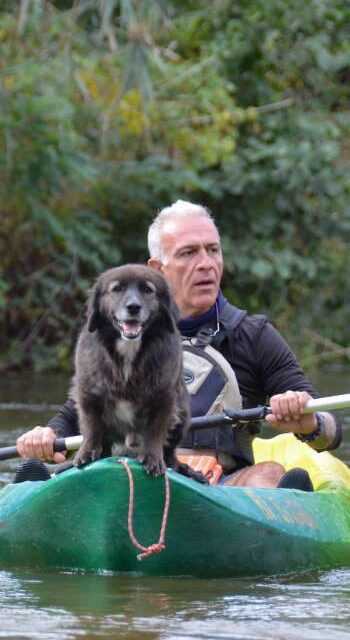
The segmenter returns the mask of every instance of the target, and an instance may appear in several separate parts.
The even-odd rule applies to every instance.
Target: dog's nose
[[[141,305],[135,302],[133,302],[126,305],[126,307],[128,312],[131,316],[135,316],[138,315],[141,309]]]

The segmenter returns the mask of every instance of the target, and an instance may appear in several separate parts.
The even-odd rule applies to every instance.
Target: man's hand
[[[304,414],[304,409],[307,403],[312,397],[306,391],[287,391],[284,393],[275,395],[270,398],[271,413],[267,415],[265,419],[272,427],[281,432],[290,432],[306,434],[313,432],[317,426],[316,417],[312,414]]]
[[[54,452],[53,448],[54,442],[57,436],[55,432],[49,427],[37,426],[21,435],[17,440],[16,445],[19,455],[24,458],[36,458],[57,463],[61,463],[66,460],[66,456],[64,452]]]

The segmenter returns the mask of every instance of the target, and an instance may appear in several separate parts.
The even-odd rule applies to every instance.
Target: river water
[[[118,638],[130,640],[186,640],[223,639],[262,640],[270,637],[279,640],[329,640],[350,639],[350,568],[269,578],[212,580],[183,578],[140,578],[107,574],[98,575],[61,572],[0,571],[0,638],[56,640],[71,640],[77,638]],[[0,382],[0,403],[61,403],[65,397],[67,386],[66,380],[58,377],[8,376]],[[34,412],[22,409],[0,410],[0,446],[12,445],[22,431],[38,423],[43,424],[53,411]],[[350,370],[326,370],[314,380],[322,395],[350,392]],[[337,455],[350,464],[350,411],[344,414],[345,440]],[[12,479],[18,461],[0,462],[0,483],[4,484]]]

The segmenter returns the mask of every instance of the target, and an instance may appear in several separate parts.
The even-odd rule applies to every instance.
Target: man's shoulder
[[[226,299],[220,313],[220,321],[226,329],[231,331],[241,327],[253,331],[260,331],[269,321],[266,315],[262,314],[251,314],[247,311],[231,304]]]

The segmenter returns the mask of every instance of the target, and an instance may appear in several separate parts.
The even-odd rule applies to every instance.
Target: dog
[[[88,301],[86,321],[78,338],[75,356],[75,371],[70,395],[76,402],[83,442],[73,461],[75,466],[81,466],[113,453],[135,457],[142,462],[147,472],[155,476],[164,474],[168,465],[203,482],[203,477],[176,460],[175,449],[189,427],[190,421],[189,400],[183,377],[181,337],[177,328],[178,312],[165,279],[160,272],[140,264],[129,264],[107,270],[99,276],[92,290]]]

